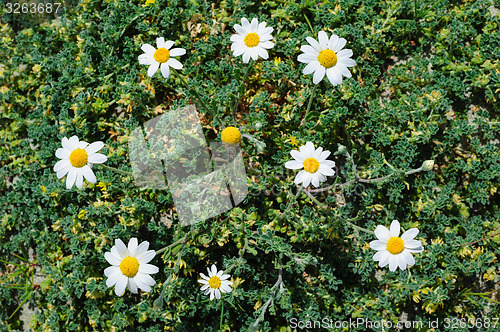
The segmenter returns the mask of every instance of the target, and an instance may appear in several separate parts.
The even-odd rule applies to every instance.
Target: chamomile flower
[[[390,227],[390,230],[381,225],[377,226],[375,230],[375,234],[378,239],[370,242],[370,247],[378,252],[373,257],[374,261],[378,261],[381,268],[389,264],[389,270],[393,273],[398,267],[402,270],[405,270],[407,266],[412,266],[415,264],[415,260],[411,253],[419,253],[423,251],[423,248],[420,242],[414,239],[419,232],[417,228],[410,229],[403,233],[401,237],[399,237],[400,229],[400,225],[397,220],[393,220]]]
[[[329,39],[325,31],[320,31],[318,35],[319,41],[309,37],[305,38],[310,45],[305,45],[301,46],[301,51],[305,53],[298,55],[298,61],[307,64],[303,71],[304,76],[314,73],[313,80],[313,84],[317,84],[324,78],[325,73],[329,80],[334,86],[342,83],[343,76],[348,78],[352,76],[347,67],[352,67],[356,64],[354,60],[350,58],[353,54],[352,50],[342,48],[346,45],[346,40],[334,34]]]
[[[275,45],[271,41],[273,37],[271,34],[274,28],[270,27],[266,27],[266,23],[264,22],[259,23],[256,17],[252,19],[251,23],[245,18],[241,18],[241,25],[237,24],[234,25],[237,34],[232,35],[230,39],[233,43],[231,49],[235,57],[243,55],[243,62],[248,63],[250,59],[257,60],[259,56],[267,60],[269,56],[266,49],[270,49]]]
[[[56,172],[59,179],[66,175],[66,185],[67,189],[71,189],[76,182],[76,187],[80,189],[83,187],[83,181],[84,177],[91,183],[96,183],[96,178],[91,168],[92,164],[98,164],[106,162],[107,158],[106,156],[97,152],[104,146],[104,142],[98,141],[91,144],[84,141],[79,141],[78,136],[73,136],[69,139],[65,137],[62,140],[62,144],[63,148],[58,148],[56,151],[56,156],[61,160],[56,163],[53,169]]]
[[[118,297],[123,295],[127,287],[132,293],[137,294],[139,288],[145,292],[150,292],[151,288],[157,282],[149,275],[159,272],[158,267],[148,264],[155,256],[155,250],[148,250],[149,246],[149,242],[145,241],[138,245],[138,238],[131,238],[128,243],[128,247],[119,239],[115,239],[115,246],[112,247],[110,252],[105,252],[105,258],[111,266],[105,269],[104,273],[107,278],[106,285],[109,287],[115,286],[115,293]]]
[[[237,144],[241,141],[242,137],[241,133],[240,132],[237,128],[230,126],[224,129],[221,133],[221,138],[223,142],[232,145]]]
[[[230,285],[232,285],[232,281],[227,280],[231,276],[228,274],[224,274],[223,270],[217,271],[216,265],[212,265],[210,270],[207,266],[208,273],[208,277],[202,273],[200,273],[201,278],[197,281],[202,284],[201,290],[204,291],[204,295],[210,294],[210,300],[213,300],[214,298],[221,299],[221,293],[228,293],[232,291]]]
[[[316,187],[319,187],[321,183],[327,179],[327,176],[332,176],[336,173],[333,169],[335,166],[335,161],[325,159],[330,155],[330,151],[323,151],[323,148],[315,149],[312,142],[307,142],[306,145],[300,146],[299,151],[295,150],[291,150],[291,155],[295,160],[286,162],[285,167],[289,169],[303,169],[297,174],[294,182],[298,184],[302,183],[305,189],[310,184]]]
[[[174,41],[165,41],[163,37],[160,37],[156,39],[157,49],[155,49],[151,44],[144,44],[141,48],[145,53],[140,55],[138,59],[140,64],[149,66],[147,76],[152,77],[160,67],[160,69],[164,78],[168,78],[170,74],[170,67],[178,70],[184,67],[178,60],[172,57],[185,55],[186,50],[182,48],[175,48],[171,49],[174,44]]]

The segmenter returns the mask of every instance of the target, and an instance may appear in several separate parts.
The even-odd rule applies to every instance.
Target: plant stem
[[[348,221],[346,221],[347,224],[356,229],[373,235],[376,234],[372,231],[367,229],[356,225]]]
[[[221,300],[221,306],[222,304],[221,310],[220,323],[219,330],[222,330],[223,321],[224,307],[224,301],[222,297]]]
[[[185,78],[180,75],[177,71],[174,70],[170,72],[172,72],[174,76],[175,76],[180,79],[181,82],[186,90],[198,101],[199,105],[195,102],[198,108],[202,108],[204,109],[210,114],[214,117],[214,114],[213,114],[211,109],[204,103],[201,97],[195,88],[190,88],[188,83],[185,79]]]
[[[305,188],[301,186],[298,191],[296,195],[294,196],[293,200],[290,201],[285,209],[285,211],[281,214],[277,220],[280,221],[286,216],[290,209],[292,205],[292,204],[296,202],[298,197],[301,195],[304,189]]]
[[[315,84],[311,92],[310,98],[308,104],[305,115],[304,116],[303,120],[302,120],[300,125],[302,126],[304,123],[308,114],[309,114],[311,108],[313,97],[314,97],[317,86],[317,84]]]
[[[133,174],[132,172],[124,171],[114,167],[108,166],[104,164],[98,164],[102,167],[109,170],[125,175],[129,176],[133,176]]]
[[[237,125],[236,113],[239,102],[242,97],[244,93],[240,92],[241,89],[244,85],[247,78],[249,74],[251,69],[252,69],[254,64],[254,59],[250,60],[247,70],[237,90],[238,92],[238,96],[232,109],[232,113],[234,124],[235,125]]]

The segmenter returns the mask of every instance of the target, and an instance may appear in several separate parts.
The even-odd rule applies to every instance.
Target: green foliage
[[[30,327],[36,331],[83,330],[185,331],[218,330],[222,301],[208,301],[199,289],[198,278],[212,263],[231,274],[234,291],[224,295],[223,330],[239,331],[254,327],[267,331],[289,326],[290,319],[317,320],[327,317],[339,322],[360,317],[373,321],[423,321],[425,326],[435,318],[482,319],[499,317],[497,291],[500,217],[498,188],[500,175],[499,139],[500,43],[498,10],[488,1],[300,1],[221,1],[216,4],[203,1],[160,1],[144,6],[142,0],[81,1],[68,7],[64,15],[26,26],[0,9],[3,19],[0,29],[0,278],[14,285],[29,285],[29,274],[17,273],[10,263],[20,263],[13,255],[27,256],[30,248],[35,252],[43,281],[32,285],[30,304],[37,308]],[[171,192],[135,187],[132,177],[95,165],[97,183],[67,190],[52,170],[61,138],[75,135],[88,142],[105,141],[106,165],[130,172],[127,144],[131,130],[171,108],[197,103],[207,141],[219,140],[223,126],[234,125],[231,111],[241,91],[242,97],[237,108],[237,125],[246,137],[242,143],[250,193],[241,205],[219,216],[185,228],[177,223]],[[108,265],[104,257],[117,237],[127,242],[132,236],[149,243],[155,251],[175,243],[151,262],[160,268],[152,292],[115,297],[112,287],[107,289],[103,272]],[[358,64],[350,70],[353,76],[334,88],[326,79],[317,86],[310,113],[304,118],[312,87],[312,77],[302,75],[303,65],[296,60],[307,35],[315,38],[321,30],[344,37]],[[405,230],[416,226],[425,252],[415,255],[416,264],[406,271],[379,268],[368,245],[376,237],[358,230],[388,224],[397,218]],[[333,152],[342,144],[348,153],[332,153],[337,175],[326,184],[349,184],[314,194],[314,200],[293,185],[295,173],[283,167],[291,158],[289,152],[308,141]],[[243,17],[258,18],[274,28],[274,46],[267,61],[257,60],[240,91],[239,87],[247,69],[230,51],[232,28]],[[142,45],[162,36],[188,51],[180,60],[185,67],[168,79],[146,76],[147,68],[138,64]],[[5,329],[21,329],[20,309],[9,319],[23,299],[24,291],[1,285],[0,326]],[[427,160],[435,160],[433,171],[408,173]]]

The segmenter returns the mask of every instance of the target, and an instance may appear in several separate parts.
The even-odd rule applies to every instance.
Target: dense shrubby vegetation
[[[34,311],[30,328],[41,331],[93,330],[178,331],[218,330],[224,302],[223,329],[237,331],[258,326],[263,332],[289,326],[290,319],[307,320],[363,318],[373,321],[424,321],[449,318],[470,320],[498,318],[498,263],[500,218],[498,184],[500,174],[499,121],[500,62],[499,6],[491,1],[387,1],[357,0],[288,2],[284,1],[154,1],[84,0],[67,6],[64,15],[30,20],[4,12],[0,28],[0,283],[2,329],[22,329],[21,309],[9,318],[26,296]],[[241,143],[248,178],[249,194],[239,206],[217,217],[184,228],[178,224],[170,191],[137,188],[131,176],[95,165],[97,182],[68,190],[52,170],[62,138],[74,135],[89,142],[105,141],[106,165],[130,172],[127,142],[132,129],[169,110],[196,102],[207,141],[219,140],[222,128],[234,124],[231,112],[247,67],[230,52],[232,28],[243,17],[256,17],[272,26],[275,45],[268,61],[256,61],[244,83],[237,113],[237,125],[246,136]],[[176,243],[151,262],[161,269],[154,277],[157,284],[150,293],[117,295],[106,286],[103,271],[109,265],[103,257],[118,237],[126,241],[133,236],[157,249]],[[321,30],[344,37],[357,63],[342,85],[333,86],[325,79],[317,86],[309,114],[305,115],[313,85],[297,58],[306,36],[316,37]],[[425,252],[415,255],[416,265],[404,271],[378,267],[368,243],[376,238],[357,227],[374,230],[377,225],[388,226],[396,218],[405,230],[416,227]],[[291,152],[308,141],[331,151],[338,175],[324,185],[349,183],[326,191],[296,194],[295,173],[283,167]],[[188,51],[179,59],[185,67],[166,80],[158,73],[150,79],[138,61],[143,43],[152,43],[161,35]],[[231,274],[234,288],[219,301],[207,301],[197,281],[212,263]],[[425,160],[434,160],[432,171],[403,174],[420,167]],[[383,178],[372,183],[357,180]]]

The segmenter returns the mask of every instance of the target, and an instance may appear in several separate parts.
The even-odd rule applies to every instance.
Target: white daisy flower
[[[77,188],[82,189],[83,185],[83,178],[85,177],[89,182],[94,183],[96,182],[96,178],[91,168],[93,164],[99,164],[107,161],[107,157],[103,154],[97,153],[104,146],[104,142],[98,141],[91,144],[84,141],[79,141],[78,136],[73,136],[68,140],[65,136],[62,140],[62,144],[63,148],[58,148],[56,151],[56,156],[61,160],[56,163],[53,169],[57,174],[57,177],[60,179],[67,174],[66,181],[66,188],[70,190],[75,183]]]
[[[401,237],[399,237],[400,229],[400,225],[397,220],[393,220],[389,230],[384,226],[380,225],[376,227],[375,234],[379,240],[370,241],[370,247],[378,252],[373,257],[374,261],[378,261],[381,268],[389,264],[389,270],[393,273],[398,267],[402,270],[405,270],[407,266],[412,266],[416,263],[411,253],[419,253],[423,251],[423,248],[420,242],[414,239],[419,232],[417,228],[410,229],[403,233]]]
[[[156,39],[157,49],[155,49],[151,44],[144,44],[141,48],[145,53],[140,55],[138,59],[140,64],[149,66],[147,76],[152,77],[160,67],[160,69],[164,78],[168,78],[170,74],[170,67],[178,70],[184,67],[178,60],[173,58],[174,57],[186,54],[186,50],[182,48],[178,48],[170,49],[174,45],[174,41],[165,41],[163,37],[160,37]]]
[[[137,287],[146,292],[150,292],[152,286],[156,284],[155,280],[149,274],[154,274],[159,272],[158,267],[148,263],[154,258],[156,254],[154,250],[148,250],[149,246],[149,242],[145,241],[138,245],[138,238],[130,238],[127,248],[120,239],[115,239],[115,246],[112,247],[110,252],[105,252],[105,259],[112,265],[104,270],[105,277],[108,277],[105,284],[109,287],[115,286],[115,293],[118,297],[123,295],[127,286],[132,293],[137,294]]]
[[[305,38],[310,45],[305,45],[301,46],[301,51],[305,53],[298,55],[298,61],[307,64],[303,71],[304,76],[314,73],[313,80],[313,84],[317,84],[324,78],[325,72],[329,80],[334,86],[342,83],[342,76],[349,78],[352,76],[347,67],[352,67],[357,63],[350,58],[353,54],[352,49],[343,49],[346,43],[345,38],[340,38],[334,34],[329,38],[323,30],[318,33],[319,42],[310,37]]]
[[[300,146],[299,151],[295,150],[291,150],[291,155],[295,160],[286,162],[285,167],[289,169],[303,169],[297,174],[294,182],[298,184],[302,183],[305,189],[310,184],[316,187],[320,187],[318,186],[328,178],[326,177],[335,175],[333,168],[336,162],[326,159],[331,153],[327,150],[325,151],[320,147],[316,150],[312,142],[307,142],[306,145]]]
[[[264,22],[259,23],[257,18],[253,18],[251,24],[246,18],[242,18],[241,21],[242,25],[236,24],[234,26],[235,31],[236,29],[237,34],[232,35],[230,39],[233,43],[231,49],[235,57],[243,55],[243,62],[248,63],[250,59],[257,60],[259,56],[264,59],[268,59],[268,53],[265,49],[271,49],[275,44],[269,40],[273,38],[271,34],[273,27],[266,27],[266,23]]]
[[[232,285],[232,281],[227,280],[231,276],[228,274],[224,274],[224,271],[217,271],[216,265],[212,265],[211,269],[207,267],[208,272],[209,276],[208,277],[202,273],[200,273],[201,278],[197,281],[203,285],[200,290],[204,291],[204,295],[210,294],[210,300],[213,300],[214,298],[221,299],[221,293],[228,293],[232,291],[230,285]]]

